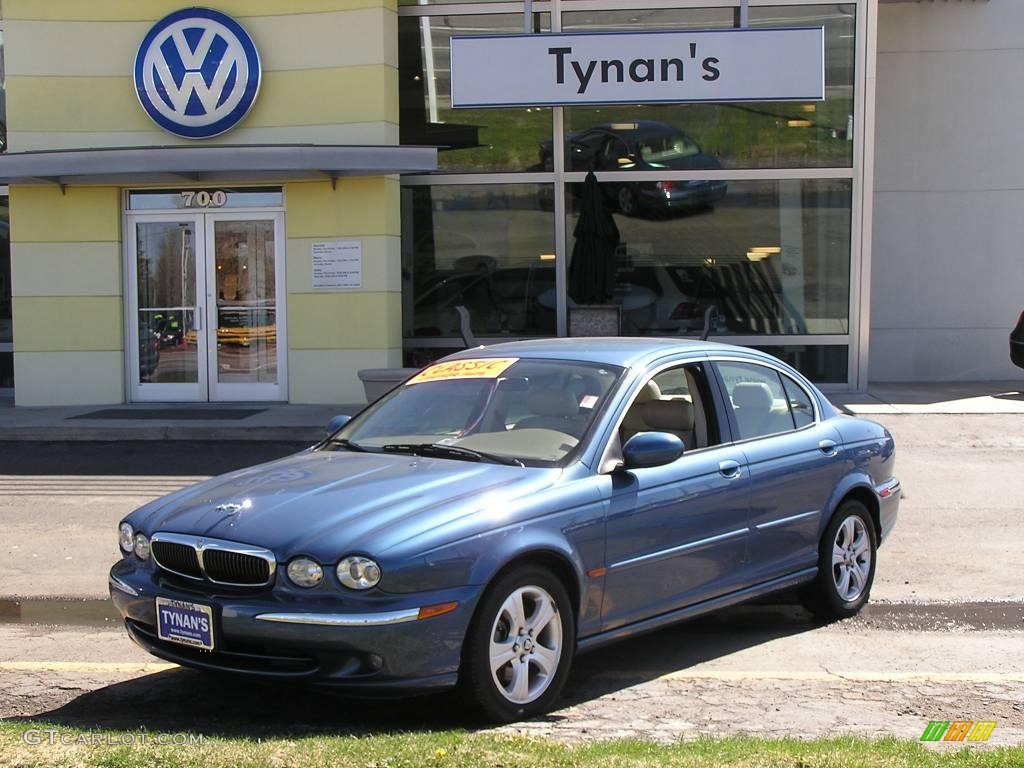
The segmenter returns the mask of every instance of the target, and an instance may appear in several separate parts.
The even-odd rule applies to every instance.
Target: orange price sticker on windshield
[[[519,359],[517,358],[485,358],[481,359],[468,359],[445,362],[430,366],[416,375],[405,384],[410,385],[433,381],[468,378],[496,378]]]

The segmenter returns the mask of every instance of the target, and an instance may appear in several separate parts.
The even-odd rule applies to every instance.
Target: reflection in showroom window
[[[698,335],[703,329],[707,307],[718,308],[715,335],[783,334],[788,335],[846,334],[848,330],[850,272],[851,182],[842,180],[725,181],[720,195],[703,182],[679,182],[679,196],[657,181],[631,181],[626,177],[600,184],[602,197],[614,216],[621,237],[615,256],[615,281],[612,303],[620,305],[623,335]],[[574,231],[584,184],[567,184],[567,233]],[[626,212],[618,202],[625,196],[646,202]]]
[[[585,146],[595,132],[642,132],[685,137],[701,156],[687,165],[677,153],[662,156],[661,160],[633,153],[641,162],[622,162],[616,170],[651,170],[659,165],[666,170],[688,170],[730,168],[792,168],[853,167],[853,123],[856,11],[853,3],[798,6],[756,6],[749,9],[752,28],[791,27],[825,27],[825,102],[775,102],[615,105],[570,107],[565,110],[567,169],[590,171],[591,156]],[[563,32],[595,32],[732,28],[735,22],[733,8],[691,8],[631,9],[626,10],[566,12],[563,16]]]
[[[459,338],[461,325],[455,307],[464,306],[469,312],[473,334],[480,337],[546,336],[555,334],[554,214],[544,208],[542,200],[551,196],[549,185],[529,184],[502,185],[458,185],[406,187],[402,189],[402,215],[407,234],[403,239],[403,322],[405,338]]]
[[[453,35],[490,35],[523,33],[523,15],[511,14],[405,17],[399,19],[400,144],[438,146],[439,172],[504,172],[541,170],[542,159],[538,159],[538,145],[552,136],[552,114],[549,108],[468,109],[453,110],[451,106],[450,39]],[[534,14],[534,32],[550,30],[549,14]]]

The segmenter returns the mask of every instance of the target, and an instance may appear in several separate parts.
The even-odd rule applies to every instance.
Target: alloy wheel
[[[852,515],[844,520],[837,530],[832,549],[832,566],[833,578],[837,593],[844,602],[852,602],[858,599],[868,584],[871,570],[871,539],[864,522],[860,517]]]
[[[499,693],[510,702],[517,704],[527,704],[536,700],[547,690],[558,670],[563,648],[563,631],[562,620],[553,597],[541,587],[529,585],[514,590],[503,602],[494,621],[490,637],[489,656],[491,675]]]

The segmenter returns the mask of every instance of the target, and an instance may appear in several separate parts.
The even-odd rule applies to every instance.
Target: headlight
[[[121,550],[127,553],[132,551],[134,546],[134,532],[131,524],[124,522],[120,524],[119,531],[119,541]]]
[[[309,558],[303,557],[298,557],[289,562],[286,572],[290,580],[298,586],[308,588],[317,586],[323,580],[323,568],[316,562]]]
[[[343,585],[352,589],[363,590],[375,587],[381,580],[381,571],[378,564],[368,558],[360,556],[350,556],[343,559],[338,563],[336,571],[338,578]]]
[[[134,537],[134,551],[137,557],[142,560],[148,559],[150,552],[150,541],[143,533],[136,533]]]

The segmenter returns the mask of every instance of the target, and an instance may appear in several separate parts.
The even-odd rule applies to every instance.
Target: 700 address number
[[[227,193],[222,190],[209,191],[203,190],[198,191],[181,191],[181,195],[185,208],[193,208],[197,207],[204,208],[213,207],[217,208],[222,207],[227,204]]]

